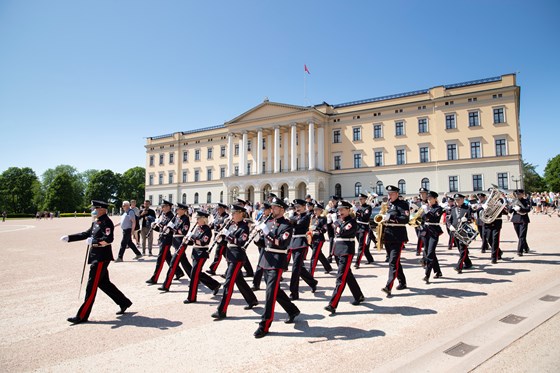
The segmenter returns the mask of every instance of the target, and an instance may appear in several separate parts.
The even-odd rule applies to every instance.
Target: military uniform
[[[242,220],[239,222],[233,222],[229,227],[226,234],[220,237],[227,243],[227,253],[228,267],[226,271],[226,277],[224,285],[223,295],[217,311],[212,317],[220,319],[226,317],[227,309],[230,302],[233,291],[234,284],[237,286],[248,305],[247,309],[253,308],[259,302],[242,275],[239,275],[242,267],[247,258],[246,252],[244,247],[249,238],[249,229],[248,224]],[[233,205],[231,211],[246,211],[244,208]]]
[[[388,208],[387,213],[384,218],[384,225],[383,242],[388,253],[389,259],[389,273],[386,287],[382,289],[389,295],[392,290],[394,280],[398,279],[399,283],[397,290],[406,289],[406,278],[401,263],[401,254],[405,244],[408,240],[406,227],[408,223],[410,214],[409,205],[406,201],[396,199],[394,202],[388,201]],[[399,188],[392,186],[386,186],[388,191],[398,192]]]
[[[356,236],[358,244],[358,254],[356,259],[355,268],[359,268],[361,260],[364,255],[366,256],[367,264],[371,264],[374,260],[370,252],[369,248],[369,244],[370,240],[368,239],[370,230],[370,219],[372,212],[372,208],[369,204],[365,203],[357,209],[356,214],[356,221],[357,225]],[[366,198],[368,197],[362,194],[361,196]]]
[[[471,222],[472,218],[472,214],[471,210],[467,204],[464,203],[460,205],[457,204],[451,211],[449,217],[448,215],[447,224],[454,227],[456,231],[462,223],[467,224]],[[463,268],[468,269],[472,267],[472,263],[469,257],[468,246],[463,243],[459,240],[455,238],[455,243],[459,251],[459,259],[454,269],[459,273],[462,273]],[[455,200],[457,200],[457,195],[454,196]]]
[[[489,246],[488,235],[485,231],[486,225],[481,219],[484,213],[484,206],[486,195],[483,193],[478,193],[477,195],[479,199],[478,203],[471,205],[472,214],[482,243],[481,246],[481,252],[485,254]]]
[[[502,259],[502,252],[500,248],[500,235],[503,224],[502,216],[507,214],[507,208],[504,207],[503,211],[498,216],[493,222],[489,223],[483,223],[483,233],[485,236],[485,240],[488,244],[490,246],[492,263],[497,263],[497,260]]]
[[[527,238],[528,224],[530,223],[530,219],[528,213],[530,212],[531,208],[530,202],[524,198],[518,199],[519,203],[519,210],[514,209],[514,206],[510,206],[509,212],[513,214],[511,218],[514,228],[518,238],[518,242],[517,253],[518,256],[523,256],[523,253],[529,253],[529,247],[527,243]],[[519,192],[524,193],[524,190],[516,190],[515,193]]]
[[[174,276],[180,263],[184,270],[184,271],[189,277],[192,270],[192,266],[188,260],[185,253],[186,249],[186,243],[183,243],[183,238],[189,233],[190,225],[190,221],[187,214],[188,208],[186,205],[178,204],[181,208],[185,210],[185,214],[180,216],[175,217],[174,222],[173,235],[172,244],[175,250],[170,263],[166,278],[162,286],[158,290],[168,291],[171,285]],[[178,279],[182,277],[177,275]]]
[[[335,221],[335,231],[334,246],[331,253],[338,258],[338,270],[335,288],[328,305],[324,308],[334,314],[347,283],[355,299],[353,305],[358,305],[364,300],[364,296],[351,270],[352,259],[355,254],[355,242],[357,227],[357,222],[349,215],[342,220]],[[338,208],[351,208],[351,204],[346,201],[338,201]]]
[[[420,233],[420,235],[424,243],[423,245],[424,249],[425,275],[424,281],[428,282],[432,271],[435,273],[435,277],[437,278],[442,276],[442,274],[436,252],[437,245],[439,240],[439,236],[444,233],[439,224],[443,213],[443,208],[437,203],[427,208],[429,210],[422,216],[423,228]],[[435,193],[435,198],[437,198],[437,193]]]
[[[109,280],[108,265],[114,259],[111,244],[114,238],[114,225],[111,219],[105,213],[96,219],[87,231],[63,237],[61,239],[68,242],[78,241],[87,239],[90,243],[90,248],[87,261],[90,267],[84,303],[80,307],[76,316],[68,319],[68,321],[75,324],[87,321],[94,303],[98,288],[107,294],[115,303],[119,305],[121,310],[116,314],[122,314],[133,303]],[[91,204],[95,207],[107,208],[108,204],[104,202],[94,200]]]
[[[218,267],[221,261],[221,258],[226,256],[227,243],[226,241],[222,241],[217,244],[216,250],[214,254],[214,258],[207,271],[206,272],[214,276]],[[222,214],[215,216],[214,220],[210,226],[214,231],[216,235],[221,229],[225,227],[226,221],[230,216],[225,210]],[[224,205],[220,204],[218,206],[228,208]]]
[[[280,287],[280,280],[283,272],[287,267],[287,257],[288,247],[291,241],[292,235],[292,228],[288,220],[281,216],[278,219],[272,219],[266,223],[266,232],[262,232],[266,244],[263,254],[258,265],[264,270],[264,274],[266,285],[266,298],[264,312],[259,327],[253,335],[257,338],[264,337],[268,332],[271,324],[274,318],[274,306],[277,300],[281,306],[289,315],[288,321],[292,321],[301,312]],[[285,209],[287,207],[285,203],[278,198],[273,198],[270,205],[280,206]]]
[[[332,271],[332,267],[327,259],[322,252],[322,249],[325,242],[325,238],[324,235],[327,231],[327,217],[314,215],[311,219],[312,219],[311,231],[312,231],[312,254],[310,264],[310,269],[309,271],[312,277],[314,277],[315,270],[318,262],[320,261],[324,268],[326,273],[330,273]],[[320,205],[315,205],[322,209],[324,208]]]
[[[262,258],[266,244],[264,239],[261,235],[257,235],[260,237],[255,241],[255,245],[257,246],[259,253],[256,270],[254,271],[253,280],[252,290],[259,290],[264,271],[262,267],[261,268],[259,264]],[[259,222],[266,222],[273,216],[271,215],[265,216],[263,212]],[[265,210],[270,209],[270,205],[265,202]]]

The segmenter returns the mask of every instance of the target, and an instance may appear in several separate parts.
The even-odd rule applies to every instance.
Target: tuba
[[[507,203],[505,196],[504,198],[504,193],[494,185],[490,190],[490,194],[487,199],[485,208],[482,211],[480,218],[482,222],[486,224],[490,224],[499,217]]]
[[[380,251],[382,247],[383,243],[382,244],[384,227],[383,220],[383,216],[387,213],[388,209],[388,202],[383,202],[381,205],[380,212],[374,217],[374,221],[377,225],[376,229],[377,243],[377,250]]]

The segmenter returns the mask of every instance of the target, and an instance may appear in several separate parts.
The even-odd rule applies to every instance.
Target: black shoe
[[[150,285],[153,285],[157,283],[157,282],[152,279],[148,279],[147,281],[146,279],[146,283]]]
[[[382,291],[386,293],[388,297],[391,295],[391,290],[388,289],[388,287],[385,287],[381,289]]]
[[[165,286],[162,286],[157,289],[164,292],[169,292],[169,289],[164,287]]]
[[[442,277],[442,273],[440,272],[441,273],[436,273],[434,276],[434,278],[441,278]]]
[[[354,266],[355,269],[359,269],[361,267],[358,265],[354,265]]]
[[[222,274],[219,276],[225,279],[226,278],[226,274],[224,273],[225,274]]]
[[[263,328],[259,327],[254,333],[254,337],[258,339],[264,337],[269,332],[266,332]]]
[[[121,315],[125,313],[128,308],[133,304],[131,302],[129,305],[125,306],[120,306],[120,311],[116,312],[117,315]]]
[[[219,320],[224,319],[226,318],[226,314],[225,313],[221,313],[218,311],[214,312],[211,316],[213,318]]]
[[[426,284],[429,284],[429,276],[425,276],[423,279],[423,282],[424,280]]]
[[[366,265],[367,264],[373,264],[374,262],[373,258],[371,261],[367,261]]]
[[[188,304],[196,302],[197,301],[192,301],[187,298],[187,300],[186,298],[183,302],[184,304]]]
[[[427,264],[425,260],[423,259],[422,259],[418,262],[421,264],[422,268],[425,268]]]
[[[464,265],[464,269],[471,269],[473,267],[472,263],[471,265],[465,266]]]
[[[289,324],[291,324],[295,322],[295,318],[300,315],[300,311],[299,310],[295,313],[289,316],[289,318],[284,321],[284,323]]]
[[[365,299],[363,295],[361,296],[359,297],[361,298],[356,299],[352,302],[350,303],[355,306],[356,306],[362,303]]]
[[[327,259],[328,263],[331,263],[332,265],[333,259],[332,255],[331,257],[330,255]]]
[[[326,270],[325,269],[324,274],[331,274],[329,273],[333,270],[332,269],[330,270]]]
[[[216,272],[213,270],[209,269],[208,268],[205,272],[209,274],[210,275],[216,275]]]
[[[529,253],[529,249],[525,249],[524,251],[525,253]]]
[[[311,286],[312,293],[315,293],[317,289],[317,287],[318,281],[317,281],[312,285]]]
[[[73,324],[77,324],[86,322],[89,320],[85,319],[80,319],[80,318],[76,316],[77,317],[71,317],[67,319],[67,321]]]
[[[462,273],[462,269],[460,269],[456,267],[453,269],[459,274],[461,274]]]
[[[246,310],[250,310],[257,306],[258,304],[258,302],[254,302],[254,303],[249,304],[243,308]]]
[[[386,257],[385,260],[385,262],[389,262],[389,257]]]
[[[253,285],[251,288],[251,290],[255,291],[260,290],[260,287]]]
[[[244,277],[246,277],[250,278],[254,277],[254,273],[245,273]]]
[[[213,294],[215,297],[218,293],[221,287],[222,286],[219,286],[214,289],[213,290]]]
[[[486,252],[486,250],[484,249],[480,251],[482,252],[480,253],[485,254]]]
[[[407,285],[405,284],[400,284],[396,286],[396,290],[403,290],[407,288]]]
[[[491,263],[492,261],[492,264],[497,264],[497,260],[496,259],[492,259]]]
[[[180,280],[183,276],[184,278],[184,273],[182,274],[177,274],[175,277],[176,280]]]
[[[517,255],[518,256],[522,257],[523,256],[523,252],[518,252]]]
[[[333,315],[336,313],[336,309],[330,305],[327,305],[327,306],[323,308],[328,311]]]
[[[421,256],[421,252],[416,252],[416,256]]]
[[[292,294],[291,293],[289,297],[291,301],[294,301],[299,300],[299,296],[296,296]]]

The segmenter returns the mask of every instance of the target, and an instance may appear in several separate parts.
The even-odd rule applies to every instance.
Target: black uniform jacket
[[[249,238],[249,227],[247,223],[243,220],[238,223],[232,222],[228,229],[228,233],[225,237],[227,244],[227,259],[232,262],[238,262],[240,261],[244,262],[246,259],[246,252],[243,248]]]
[[[338,220],[334,223],[335,229],[334,247],[332,253],[337,256],[351,255],[355,254],[355,240],[357,228],[357,224],[355,219],[348,215],[343,221]]]
[[[443,213],[443,209],[440,205],[436,204],[428,208],[428,212],[423,215],[423,222],[431,224],[425,224],[421,234],[424,236],[437,237],[443,233],[443,231],[439,224]]]
[[[529,216],[528,213],[530,212],[531,208],[529,201],[526,199],[519,199],[520,203],[522,206],[519,212],[515,211],[512,205],[509,209],[509,213],[513,213],[511,220],[512,223],[517,224],[525,224],[530,222]]]
[[[114,260],[112,250],[111,244],[113,241],[114,225],[111,219],[105,214],[96,219],[92,224],[92,225],[87,231],[80,233],[69,235],[69,242],[84,240],[90,237],[93,237],[92,246],[88,258],[88,264],[99,262],[110,261]],[[103,241],[109,244],[105,246],[97,246]]]
[[[209,256],[208,250],[209,246],[212,236],[212,232],[211,228],[207,225],[203,225],[201,226],[196,226],[191,237],[188,244],[193,245],[192,256],[193,259],[208,258]]]
[[[325,237],[324,235],[327,231],[327,218],[323,216],[316,217],[313,215],[311,219],[312,223],[311,228],[313,234],[312,238],[314,242],[318,242],[325,241]]]
[[[393,202],[389,202],[388,213],[390,217],[384,229],[383,238],[383,242],[407,242],[408,240],[406,224],[408,224],[410,212],[409,209],[409,204],[403,200],[398,199]],[[397,226],[393,226],[390,224],[400,224]]]
[[[174,220],[175,225],[173,237],[173,246],[177,249],[179,248],[182,242],[184,237],[188,234],[190,226],[190,220],[187,214],[180,216],[176,216]]]
[[[464,203],[460,206],[456,206],[452,208],[450,213],[447,219],[447,224],[452,225],[457,229],[459,226],[463,217],[466,217],[469,224],[472,220],[472,211],[467,204]]]
[[[288,248],[292,238],[292,227],[288,220],[283,217],[279,217],[278,219],[272,219],[267,222],[267,225],[270,231],[264,238],[266,246],[265,245],[264,252],[259,262],[259,266],[264,269],[287,269],[287,256]]]
[[[367,204],[363,204],[356,212],[356,220],[358,224],[358,230],[362,231],[367,230],[369,230],[369,225],[370,219],[372,212],[372,208],[371,206]]]
[[[310,222],[310,214],[304,212],[300,214],[295,214],[291,219],[290,217],[290,222],[293,226],[293,233],[292,240],[289,246],[291,250],[301,248],[308,247],[306,236],[307,231],[308,233]]]
[[[508,214],[508,209],[509,208],[505,207],[504,208],[502,211],[494,221],[490,223],[483,223],[484,227],[490,229],[501,229],[503,225],[502,215],[503,216]]]
[[[169,210],[166,214],[161,214],[160,218],[160,222],[154,227],[154,230],[160,232],[159,238],[158,239],[158,243],[162,245],[171,245],[173,236],[173,230],[166,226],[170,222],[174,220],[174,214]]]

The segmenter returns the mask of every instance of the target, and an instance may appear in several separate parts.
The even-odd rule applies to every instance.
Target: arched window
[[[384,194],[384,186],[382,181],[378,181],[376,184],[376,194],[378,194],[380,196]]]
[[[356,182],[355,185],[355,197],[358,197],[361,192],[362,188],[362,186],[361,182]]]
[[[222,190],[220,193],[220,203],[223,203],[223,197],[224,193]]]
[[[185,204],[186,204],[187,197],[186,193],[183,193],[182,196],[182,203]]]
[[[209,192],[207,194],[207,203],[211,203],[212,198],[212,194],[213,193]]]
[[[195,192],[194,199],[194,204],[198,204],[199,202],[199,196],[198,191],[196,194]]]
[[[398,182],[398,188],[400,189],[400,193],[404,195],[405,193],[406,195],[406,183],[404,179],[400,179]]]
[[[421,181],[421,187],[426,189],[429,190],[430,190],[430,182],[428,178],[423,178]]]
[[[340,197],[342,196],[342,192],[341,185],[337,183],[335,186],[335,194],[336,196]]]

